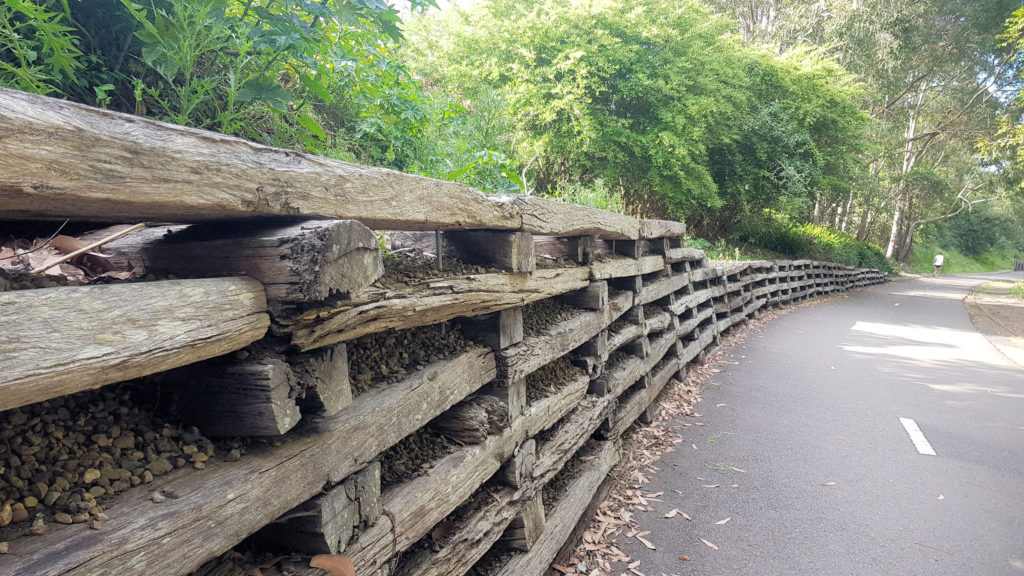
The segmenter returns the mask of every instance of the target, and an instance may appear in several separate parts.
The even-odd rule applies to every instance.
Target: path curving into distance
[[[705,384],[696,417],[682,418],[670,424],[684,439],[676,451],[665,455],[645,492],[664,492],[653,512],[637,513],[638,527],[658,549],[649,550],[634,538],[618,537],[619,547],[641,564],[635,569],[648,576],[666,574],[713,576],[1024,575],[1024,368],[1007,358],[971,325],[963,300],[971,287],[998,277],[1024,279],[1019,274],[925,277],[861,289],[823,303],[804,306],[774,320],[740,342],[729,344],[719,372]],[[693,519],[663,517],[675,507]]]

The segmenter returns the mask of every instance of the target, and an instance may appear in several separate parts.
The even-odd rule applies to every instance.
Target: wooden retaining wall
[[[47,534],[15,538],[0,559],[0,574],[181,576],[252,536],[268,547],[346,554],[360,574],[542,574],[620,456],[619,438],[693,362],[711,352],[731,329],[769,307],[885,281],[878,271],[810,261],[709,262],[701,251],[683,247],[683,223],[642,220],[532,197],[485,197],[464,186],[273,149],[228,137],[0,89],[0,219],[159,220],[194,224],[126,238],[104,249],[152,272],[175,274],[175,280],[0,292],[0,411],[145,376],[195,400],[186,416],[208,435],[273,437],[237,460],[214,456],[201,471],[183,467],[123,494],[107,508],[103,529],[51,523]],[[355,361],[424,327],[464,336],[468,344],[450,354],[411,365],[397,378],[354,371]],[[413,475],[387,481],[395,450],[417,437],[441,438],[450,446]],[[405,254],[399,243],[441,253],[441,271],[391,284],[387,274]],[[388,232],[394,252],[382,252],[372,230]],[[470,273],[443,272],[445,262],[480,266]],[[155,489],[176,496],[156,505],[150,498]]]

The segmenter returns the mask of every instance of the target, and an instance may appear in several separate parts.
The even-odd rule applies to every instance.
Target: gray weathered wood
[[[524,551],[529,551],[537,541],[543,530],[545,522],[545,513],[542,496],[539,492],[532,498],[526,501],[519,515],[509,524],[501,538],[499,544],[510,549]]]
[[[91,530],[84,524],[51,529],[46,535],[28,540],[4,557],[4,568],[15,574],[87,576],[179,576],[193,570],[322,490],[325,484],[335,484],[368,464],[375,457],[495,376],[493,354],[484,348],[473,348],[458,356],[434,364],[396,384],[359,395],[348,408],[281,446],[262,449],[255,447],[239,462],[210,461],[202,474],[171,473],[150,485],[152,489],[170,489],[179,496],[155,507],[149,499],[151,491],[127,492],[107,510],[110,517],[102,531]]]
[[[169,384],[175,413],[200,428],[204,434],[214,437],[261,436],[279,436],[293,428],[301,418],[299,407],[290,395],[295,387],[296,379],[289,365],[278,359],[240,360],[221,358],[171,371],[162,376],[162,382]]]
[[[462,444],[478,444],[484,442],[488,436],[499,433],[509,425],[509,412],[507,404],[493,396],[485,394],[474,394],[457,404],[432,422],[432,428]]]
[[[349,220],[330,220],[326,221],[307,221],[285,225],[265,222],[232,224],[229,228],[222,224],[194,225],[146,244],[143,255],[148,269],[166,271],[181,277],[201,277],[246,274],[263,282],[271,305],[281,302],[314,303],[333,295],[350,294],[368,286],[383,274],[383,264],[375,234],[360,222]]]
[[[471,512],[461,523],[458,530],[438,551],[416,550],[402,557],[402,561],[395,572],[395,576],[460,576],[466,573],[498,540],[503,534],[505,529],[517,514],[520,507],[516,500],[520,492],[513,493],[511,489],[506,488],[488,492],[489,497],[481,507]]]
[[[536,442],[533,438],[528,438],[521,443],[516,449],[512,456],[502,466],[500,475],[503,481],[514,488],[523,488],[528,484],[533,475],[533,470],[536,460]]]
[[[530,552],[515,556],[505,564],[496,576],[510,576],[539,575],[544,573],[587,507],[604,478],[619,459],[620,454],[615,442],[604,442],[596,458],[585,464],[585,471],[569,487],[564,496],[547,519],[545,529]]]
[[[665,265],[664,258],[660,255],[647,255],[637,259],[611,256],[603,258],[590,264],[591,279],[596,280],[602,280],[647,274],[663,270]]]
[[[507,309],[491,314],[467,318],[462,324],[464,334],[468,339],[496,350],[509,347],[522,341],[524,336],[523,311],[521,307]]]
[[[659,220],[644,219],[640,221],[640,236],[645,239],[664,238],[681,238],[685,236],[686,232],[686,225],[682,222]]]
[[[514,381],[525,377],[555,359],[582,345],[596,335],[608,325],[612,319],[622,313],[622,307],[629,299],[625,297],[617,297],[612,299],[608,307],[601,310],[581,312],[576,316],[552,326],[540,335],[526,338],[519,344],[497,351],[500,377],[508,381]]]
[[[527,408],[520,426],[526,436],[533,436],[544,430],[549,428],[574,409],[586,394],[589,382],[589,377],[583,376],[565,386],[554,394],[531,404]]]
[[[689,277],[685,274],[680,274],[669,276],[653,282],[649,281],[645,281],[640,291],[636,296],[636,304],[645,304],[650,303],[665,297],[686,287],[689,283]]]
[[[515,204],[494,201],[465,185],[354,164],[292,151],[272,148],[232,137],[7,89],[0,89],[0,200],[0,216],[7,218],[73,218],[97,221],[131,221],[195,222],[275,215],[357,219],[374,228],[426,230],[460,228],[518,229],[523,221]]]
[[[291,510],[260,531],[256,536],[257,540],[272,550],[284,549],[307,554],[339,554],[344,552],[355,530],[374,524],[380,517],[381,466],[379,462],[373,462],[360,471],[348,477],[341,483]]]
[[[325,416],[332,416],[352,403],[353,395],[350,379],[346,344],[343,343],[322,348],[309,353],[291,355],[288,360],[297,381],[298,387],[301,392],[298,403],[305,411],[321,413]]]
[[[640,222],[628,216],[579,205],[566,203],[535,196],[508,195],[489,197],[497,201],[513,205],[522,212],[522,230],[539,235],[568,236],[596,236],[607,239],[635,239],[639,237]]]
[[[613,251],[617,254],[625,256],[634,259],[640,258],[644,250],[644,241],[640,240],[616,240],[612,242],[613,246]]]
[[[576,307],[591,310],[596,310],[604,308],[608,303],[608,283],[604,281],[596,281],[590,283],[586,288],[579,290],[562,294],[558,296],[559,300]]]
[[[3,334],[0,338],[0,411],[179,367],[237,350],[264,336],[269,323],[263,286],[255,279],[240,277],[197,280],[176,280],[144,283],[63,287],[0,293],[0,316],[3,320]]]
[[[292,344],[303,350],[307,350],[348,340],[372,333],[434,324],[461,316],[476,316],[525,304],[588,286],[588,268],[568,268],[562,269],[538,270],[529,275],[497,274],[470,275],[431,280],[417,286],[391,291],[368,291],[350,300],[339,301],[335,306],[310,310],[290,320],[280,319],[282,331],[292,332]]]
[[[467,262],[480,264],[493,265],[513,273],[532,272],[536,267],[533,236],[527,232],[511,231],[470,230],[446,232],[446,236],[449,243],[454,246],[460,257]]]
[[[664,256],[666,263],[689,262],[699,262],[705,258],[705,253],[700,250],[692,248],[671,248],[665,251]]]

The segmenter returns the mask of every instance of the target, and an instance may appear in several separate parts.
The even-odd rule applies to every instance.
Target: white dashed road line
[[[918,452],[922,454],[935,456],[936,453],[916,423],[913,419],[900,417],[899,420],[908,434]]]

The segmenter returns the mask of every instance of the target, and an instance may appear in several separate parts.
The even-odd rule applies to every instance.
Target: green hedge
[[[797,259],[802,258],[834,262],[853,266],[878,269],[887,272],[893,271],[883,252],[875,245],[865,242],[858,241],[851,235],[838,231],[811,224],[797,225],[790,225],[773,218],[767,218],[739,226],[737,235],[739,239],[769,250]]]

